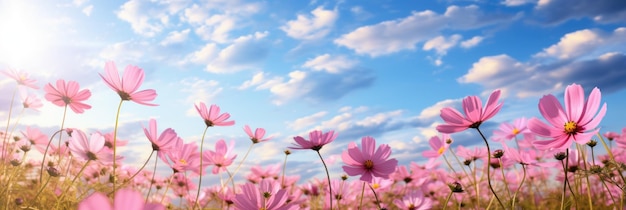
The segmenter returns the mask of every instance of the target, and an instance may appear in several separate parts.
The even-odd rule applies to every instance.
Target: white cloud
[[[421,120],[422,121],[431,121],[439,118],[440,114],[440,110],[445,107],[456,107],[462,101],[459,99],[454,100],[452,99],[445,99],[447,100],[440,101],[431,106],[428,107],[423,109],[417,117],[417,119]]]
[[[292,128],[291,129],[296,131],[311,126],[320,121],[322,117],[326,116],[329,113],[325,111],[321,111],[311,115],[303,117],[297,119],[292,122],[288,123],[288,127]]]
[[[323,37],[327,35],[330,31],[335,22],[338,18],[338,11],[334,10],[326,10],[321,6],[311,11],[312,16],[302,15],[303,14],[298,15],[296,20],[291,20],[286,23],[286,25],[280,27],[280,29],[286,32],[288,36],[297,39],[302,39],[307,40],[318,39]]]
[[[188,54],[182,63],[192,63],[206,65],[206,71],[213,73],[231,73],[243,70],[256,69],[261,69],[258,65],[267,55],[269,48],[268,44],[265,40],[269,32],[256,32],[256,33],[239,37],[236,39],[229,45],[222,49],[221,49],[214,43],[210,43],[206,45],[201,49],[195,52]]]
[[[218,46],[214,43],[209,43],[199,50],[188,55],[184,62],[190,62],[200,64],[204,64],[208,63],[217,56],[220,50]]]
[[[251,20],[248,16],[258,13],[262,8],[262,3],[250,3],[234,0],[232,1],[210,1],[198,2],[187,8],[180,15],[182,21],[188,23],[193,27],[193,31],[203,40],[221,43],[228,43],[232,41],[230,33],[236,29],[249,24],[244,20]]]
[[[515,6],[519,6],[523,5],[537,2],[537,0],[505,0],[500,3],[502,4],[511,7]]]
[[[278,77],[268,78],[267,74],[263,72],[259,72],[253,76],[251,80],[247,80],[237,88],[241,90],[247,89],[251,87],[256,86],[255,90],[268,89],[279,84],[282,82],[282,78]]]
[[[445,55],[449,49],[457,45],[457,43],[462,39],[461,35],[456,34],[446,38],[443,36],[438,36],[429,40],[424,43],[423,48],[426,51],[435,49],[434,50],[440,55]]]
[[[111,60],[117,63],[137,63],[143,59],[147,51],[146,49],[149,49],[150,44],[146,42],[127,41],[123,42],[119,42],[106,47],[100,52],[99,57],[104,60]],[[94,67],[100,68],[104,62],[99,60],[93,62],[96,62]]]
[[[603,54],[617,49],[618,48],[626,47],[626,28],[622,27],[614,30],[613,33],[606,33],[600,30],[594,30],[586,29],[573,32],[567,34],[560,39],[559,43],[553,45],[543,50],[542,52],[535,54],[535,57],[544,58],[557,58],[562,60],[579,58],[584,55],[589,55],[590,53],[594,53],[593,55]]]
[[[222,92],[223,88],[219,86],[219,82],[212,80],[204,80],[199,78],[193,77],[195,78],[186,78],[180,81],[179,80],[180,87],[182,87],[180,91],[187,95],[188,95],[183,103],[188,104],[194,104],[197,102],[201,102],[210,103],[218,95]],[[197,115],[195,108],[192,107],[186,111],[188,116],[193,116]]]
[[[94,6],[93,5],[89,5],[85,7],[82,10],[83,14],[87,15],[85,16],[90,16],[93,10]]]
[[[449,6],[444,14],[438,14],[429,10],[418,12],[412,12],[411,16],[396,20],[385,21],[377,24],[360,27],[353,31],[334,40],[337,45],[344,46],[355,51],[356,53],[369,55],[373,57],[383,55],[389,54],[404,50],[414,50],[417,43],[427,40],[439,35],[443,30],[465,30],[479,28],[503,22],[507,22],[514,19],[517,15],[485,14],[475,5],[470,5],[465,7],[453,6]]]
[[[307,61],[302,67],[310,68],[314,70],[319,71],[325,70],[326,72],[333,73],[338,73],[344,70],[347,70],[355,67],[358,63],[358,61],[349,59],[342,55],[334,56],[329,55],[331,54],[323,54]]]
[[[187,38],[190,31],[190,29],[185,29],[185,30],[178,32],[180,31],[173,31],[169,33],[168,34],[168,35],[164,40],[160,42],[160,45],[166,46],[172,44],[184,42]]]
[[[123,4],[120,9],[117,13],[118,18],[119,18],[130,23],[132,28],[135,33],[145,36],[151,37],[159,33],[163,30],[163,24],[159,21],[161,17],[167,14],[149,9],[149,7],[144,1],[140,0],[130,0]]]
[[[475,36],[470,39],[462,41],[460,45],[464,48],[471,48],[477,46],[484,38],[481,36]]]

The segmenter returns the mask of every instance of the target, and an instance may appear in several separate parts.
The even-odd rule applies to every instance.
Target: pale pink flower
[[[56,83],[56,89],[50,82],[44,87],[45,93],[45,99],[49,101],[58,106],[68,106],[76,113],[83,113],[85,109],[89,109],[92,107],[89,105],[82,102],[88,100],[92,93],[88,90],[79,90],[79,84],[75,81],[70,81],[66,83],[64,79],[59,79]]]
[[[231,126],[235,124],[235,121],[225,121],[230,118],[230,114],[228,113],[224,113],[220,114],[220,107],[216,105],[212,104],[208,110],[206,106],[203,102],[198,103],[200,104],[195,105],[195,107],[198,112],[203,119],[206,125],[206,126],[210,127],[215,126]]]
[[[236,194],[234,200],[235,208],[245,210],[252,209],[275,210],[294,210],[299,208],[287,202],[288,197],[288,193],[286,189],[281,189],[281,185],[273,180],[263,180],[259,183],[259,187],[251,183],[246,183],[241,187],[242,193],[240,194]]]
[[[37,80],[31,79],[29,78],[29,74],[26,72],[22,71],[18,71],[14,69],[9,69],[11,70],[6,70],[0,71],[0,73],[1,73],[15,80],[18,84],[19,85],[23,85],[34,89],[38,89],[39,87],[35,84]]]
[[[395,199],[393,203],[395,204],[398,209],[423,210],[428,210],[432,208],[432,201],[428,198],[424,197],[424,195],[419,191],[412,191],[404,195],[402,199]]]
[[[198,146],[193,142],[184,144],[182,140],[177,140],[176,145],[174,145],[174,149],[167,151],[167,157],[170,161],[164,161],[176,172],[192,171],[198,174],[203,170],[200,166],[200,160],[201,156],[198,150]]]
[[[620,134],[616,133],[618,132],[608,131],[603,134],[604,137],[608,139],[606,140],[613,141],[615,139],[620,137]]]
[[[118,210],[122,209],[129,210],[165,210],[165,207],[163,205],[155,203],[146,203],[141,193],[128,188],[118,190],[115,194],[115,198],[113,206],[106,195],[102,193],[98,192],[93,193],[88,197],[81,201],[78,206],[78,210],[91,210],[95,209],[102,210]]]
[[[160,135],[157,136],[158,132],[157,127],[157,123],[155,119],[150,119],[148,128],[143,128],[145,134],[148,139],[152,144],[152,150],[157,151],[157,155],[163,160],[165,159],[165,155],[168,151],[173,149],[179,139],[174,129],[168,128],[162,131]]]
[[[388,159],[391,154],[391,148],[386,144],[381,144],[376,150],[376,142],[374,138],[367,136],[369,137],[363,137],[361,141],[361,150],[357,147],[356,143],[352,142],[348,145],[348,149],[342,153],[342,159],[345,164],[342,168],[349,176],[361,175],[360,180],[372,183],[371,182],[373,177],[389,178],[389,175],[395,171],[398,162],[395,158]]]
[[[309,136],[310,140],[305,140],[303,137],[299,136],[293,137],[296,142],[296,147],[288,147],[291,149],[309,149],[313,150],[318,151],[325,145],[334,141],[337,136],[334,131],[330,131],[326,133],[321,132],[323,131],[318,130],[314,130],[309,133]]]
[[[69,140],[69,148],[73,156],[79,157],[86,161],[90,160],[92,161],[97,160],[103,163],[111,163],[114,161],[113,154],[106,150],[103,150],[105,141],[104,137],[98,133],[92,133],[89,139],[84,132],[80,130],[75,130]]]
[[[232,150],[234,147],[234,143],[233,141],[227,146],[224,140],[222,138],[216,142],[215,151],[209,150],[203,153],[203,157],[210,165],[214,165],[212,172],[213,174],[217,174],[221,172],[226,171],[226,167],[230,166],[233,162],[237,155],[232,152]]]
[[[20,91],[20,97],[22,100],[22,104],[25,109],[29,108],[35,110],[35,111],[39,111],[39,108],[43,107],[43,105],[40,99],[34,94],[29,94],[26,90],[22,89]]]
[[[530,130],[528,130],[527,125],[527,119],[523,117],[515,120],[514,120],[512,124],[507,122],[501,123],[498,129],[493,132],[493,140],[496,142],[500,142],[507,141],[513,139],[520,134],[522,135],[525,134],[530,133]]]
[[[536,134],[551,139],[544,141],[535,141],[534,144],[537,148],[542,150],[555,149],[564,149],[570,147],[573,141],[579,144],[586,144],[599,130],[597,127],[606,113],[606,102],[600,109],[601,94],[599,88],[594,88],[586,101],[583,87],[575,83],[566,87],[565,94],[565,111],[561,104],[554,95],[547,95],[541,98],[539,102],[539,109],[543,117],[547,120],[549,124],[543,122],[536,118],[529,119],[528,126],[531,131]]]
[[[157,106],[157,104],[148,103],[156,98],[157,94],[155,90],[151,89],[136,91],[143,82],[144,78],[144,70],[136,66],[129,65],[125,68],[123,77],[120,78],[119,74],[114,62],[110,61],[105,63],[105,75],[100,74],[101,78],[105,81],[105,84],[118,93],[122,100],[128,100],[133,101],[139,104],[151,106]]]
[[[263,138],[266,132],[265,129],[261,128],[259,128],[255,129],[255,132],[253,133],[248,125],[244,125],[244,130],[246,133],[250,138],[253,143],[254,144],[265,141],[267,141],[271,138],[270,137],[263,139],[265,138]]]
[[[440,156],[448,149],[450,144],[447,143],[448,140],[450,140],[450,136],[447,134],[442,134],[441,138],[438,136],[434,136],[430,138],[429,143],[432,149],[432,150],[423,151],[422,154],[424,157],[431,158],[436,158]]]
[[[30,141],[32,145],[34,145],[36,149],[42,153],[44,153],[49,140],[48,141],[48,136],[44,134],[38,129],[30,127],[26,127],[26,132],[23,131],[21,132],[24,137],[25,138]]]
[[[498,102],[500,95],[500,90],[496,90],[490,95],[484,108],[482,106],[482,101],[476,96],[469,96],[463,99],[462,105],[464,110],[465,116],[455,109],[448,107],[441,109],[441,117],[445,122],[445,124],[439,125],[435,128],[442,133],[454,133],[463,131],[469,128],[477,128],[485,121],[493,117],[502,107],[502,103]]]

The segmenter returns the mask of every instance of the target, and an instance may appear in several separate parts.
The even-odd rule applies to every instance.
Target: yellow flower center
[[[180,158],[179,163],[186,165],[188,164],[186,160],[185,159],[181,159]]]
[[[373,189],[378,189],[380,186],[380,184],[376,183],[375,182],[372,186]]]
[[[366,160],[364,164],[364,167],[369,170],[373,168],[374,166],[374,164],[372,160]]]
[[[438,154],[440,155],[444,153],[445,151],[445,147],[440,147],[438,150]]]
[[[565,122],[564,128],[564,132],[567,134],[571,135],[576,134],[579,130],[579,128],[576,122],[570,121],[566,123]]]
[[[516,128],[514,128],[512,132],[515,136],[516,135],[520,133],[520,131]]]

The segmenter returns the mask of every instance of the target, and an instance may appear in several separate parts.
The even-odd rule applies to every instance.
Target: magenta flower
[[[1,73],[15,80],[18,84],[19,85],[23,85],[34,89],[38,89],[39,87],[35,84],[37,80],[31,79],[29,78],[29,74],[26,72],[22,71],[18,71],[14,69],[9,69],[11,70],[6,70],[0,71],[0,73]]]
[[[202,102],[194,106],[203,119],[205,123],[208,127],[217,126],[231,126],[235,124],[235,121],[225,121],[230,118],[230,114],[228,113],[224,113],[220,114],[220,107],[216,105],[212,104],[208,110],[207,109],[206,105]]]
[[[348,145],[348,149],[342,153],[342,159],[346,165],[342,166],[343,170],[350,176],[361,175],[360,180],[372,183],[371,182],[373,177],[389,178],[389,175],[395,171],[398,162],[395,158],[388,159],[391,154],[391,148],[386,144],[381,144],[376,150],[376,142],[374,138],[370,137],[363,137],[361,141],[361,150],[357,147],[356,143],[352,142]]]
[[[91,92],[88,90],[79,90],[79,84],[74,81],[70,81],[66,83],[64,79],[59,79],[56,83],[56,89],[50,82],[44,87],[45,93],[45,99],[49,101],[58,106],[68,106],[76,113],[83,113],[85,109],[90,109],[91,106],[82,102],[86,100],[91,96]]]
[[[177,140],[177,144],[173,147],[178,149],[172,149],[167,152],[167,157],[170,161],[165,161],[174,171],[175,173],[180,172],[188,171],[192,171],[198,174],[204,169],[200,169],[200,163],[199,163],[201,156],[198,151],[198,147],[194,142],[183,144],[183,140]]]
[[[496,90],[490,95],[484,108],[482,106],[482,101],[476,96],[469,96],[463,99],[462,105],[464,110],[465,116],[455,109],[448,107],[442,109],[440,115],[446,124],[439,125],[435,128],[442,133],[454,133],[463,131],[469,128],[477,128],[485,121],[493,117],[502,107],[502,103],[498,103],[500,96],[500,90]]]
[[[323,131],[318,130],[314,130],[309,133],[309,136],[310,140],[305,140],[303,137],[299,136],[293,137],[296,142],[296,147],[288,147],[291,149],[311,149],[317,151],[318,151],[325,145],[334,141],[337,136],[332,130],[326,133],[321,132]]]
[[[530,132],[527,127],[527,119],[523,117],[518,119],[514,120],[512,124],[507,122],[501,123],[498,129],[493,132],[493,140],[497,142],[501,142],[513,139],[514,138],[520,134],[525,134],[530,133]]]
[[[253,143],[254,144],[265,141],[267,141],[272,137],[265,138],[265,139],[263,138],[266,132],[265,129],[261,128],[257,128],[254,133],[253,133],[248,125],[244,125],[244,130],[246,133],[250,138]]]
[[[212,170],[212,174],[218,174],[219,172],[226,171],[226,167],[230,166],[233,162],[237,155],[232,153],[232,149],[234,148],[234,142],[231,141],[230,145],[228,147],[224,141],[225,140],[221,139],[215,143],[215,151],[209,150],[204,153],[202,157],[210,163],[215,166]]]
[[[84,132],[80,130],[75,130],[69,140],[69,148],[71,152],[74,156],[79,157],[87,161],[92,160],[98,160],[103,163],[111,163],[114,161],[113,154],[106,150],[103,150],[105,141],[104,137],[98,133],[93,133],[89,139]]]
[[[242,193],[237,195],[236,193],[234,203],[236,209],[252,209],[275,210],[292,210],[299,209],[299,207],[287,202],[288,196],[289,196],[286,189],[281,189],[280,184],[273,180],[262,180],[258,187],[254,184],[248,182],[241,187]]]
[[[165,208],[163,205],[155,203],[147,203],[143,198],[142,194],[136,191],[127,188],[118,190],[115,195],[113,206],[106,195],[100,192],[96,192],[91,195],[80,202],[78,206],[78,210],[90,210],[94,209],[105,210],[115,210],[119,209],[134,210],[164,210]]]
[[[161,134],[157,136],[158,132],[157,127],[157,123],[155,119],[150,119],[148,129],[143,128],[145,134],[148,139],[152,144],[153,150],[157,151],[157,155],[163,160],[165,160],[165,155],[169,150],[173,149],[179,139],[174,129],[168,128],[161,132]]]
[[[529,129],[537,135],[550,138],[550,140],[544,141],[535,141],[534,144],[538,149],[546,150],[551,149],[562,149],[570,147],[573,141],[579,144],[586,144],[599,130],[597,127],[606,113],[606,102],[598,112],[601,96],[599,88],[594,88],[590,94],[588,100],[585,100],[583,87],[575,83],[566,87],[565,94],[565,111],[554,95],[547,95],[541,98],[538,106],[541,114],[550,123],[547,124],[536,118],[531,118],[528,124]]]
[[[421,192],[417,191],[412,191],[404,195],[402,199],[395,199],[393,203],[400,209],[421,210],[428,210],[432,208],[432,202],[429,198],[425,198],[423,194]]]
[[[603,134],[604,137],[608,139],[606,140],[613,141],[615,139],[620,137],[620,134],[616,133],[618,132],[608,131]]]
[[[429,143],[432,149],[432,150],[423,151],[422,154],[424,157],[431,158],[436,158],[440,156],[448,149],[450,144],[446,143],[450,138],[451,137],[447,134],[442,134],[442,135],[441,139],[439,136],[434,136],[430,138]]]
[[[144,78],[144,71],[140,68],[136,66],[129,65],[125,68],[123,77],[120,78],[116,67],[114,62],[110,61],[105,63],[105,75],[100,74],[101,77],[109,87],[118,93],[122,100],[128,100],[133,101],[139,104],[151,106],[157,106],[157,104],[152,104],[147,102],[153,101],[156,98],[157,94],[155,90],[151,89],[136,91],[143,82]]]

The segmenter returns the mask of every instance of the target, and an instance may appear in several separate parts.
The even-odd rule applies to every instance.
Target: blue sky
[[[121,71],[128,63],[145,69],[146,78],[142,88],[157,90],[156,108],[126,102],[122,107],[120,137],[131,141],[125,152],[127,164],[138,164],[148,156],[151,148],[141,129],[151,117],[158,120],[160,130],[171,126],[187,141],[199,141],[205,125],[193,107],[196,102],[218,105],[236,121],[236,126],[210,128],[204,149],[210,149],[218,139],[235,140],[241,157],[250,143],[242,129],[244,125],[265,128],[273,140],[256,145],[247,164],[266,164],[282,162],[283,150],[293,142],[293,136],[306,134],[313,129],[335,130],[340,137],[321,151],[330,159],[336,159],[333,170],[340,175],[340,154],[347,144],[364,136],[374,136],[379,143],[391,144],[393,156],[405,164],[422,161],[421,152],[428,148],[427,139],[436,133],[435,126],[440,123],[439,110],[445,106],[460,107],[460,100],[467,95],[478,95],[484,98],[495,89],[502,89],[504,105],[500,113],[482,127],[490,134],[500,123],[523,117],[538,116],[537,101],[543,94],[555,94],[560,99],[567,84],[579,83],[588,91],[597,86],[609,107],[601,131],[620,131],[624,126],[626,99],[626,3],[618,0],[594,1],[590,0],[422,1],[188,1],[184,0],[152,1],[145,0],[113,1],[76,0],[72,1],[2,1],[0,7],[0,68],[15,68],[30,72],[40,86],[59,79],[74,80],[93,92],[88,102],[93,108],[80,115],[69,113],[65,126],[93,131],[112,132],[119,97],[104,84],[98,74],[104,72],[104,61],[115,61]],[[62,109],[45,101],[41,112],[26,111],[20,122],[24,126],[35,126],[51,133],[61,125]],[[299,151],[290,156],[292,168],[317,157],[311,151]],[[473,132],[465,132],[453,136],[460,145],[483,144]],[[0,83],[0,93],[9,96],[15,83],[5,78]],[[322,169],[299,168],[297,174],[320,174]],[[11,99],[4,97],[0,102],[3,110],[7,110]],[[35,92],[43,98],[42,90]]]

